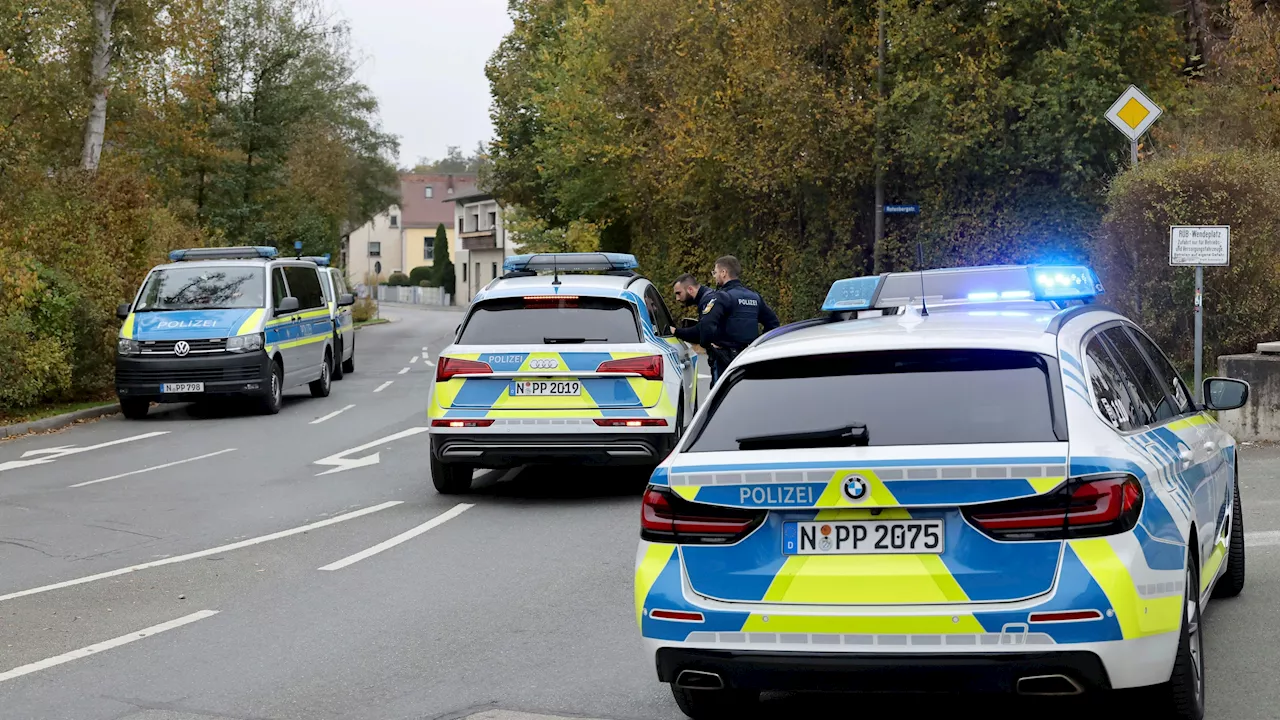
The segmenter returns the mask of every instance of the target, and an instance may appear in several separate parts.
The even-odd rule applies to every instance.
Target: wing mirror
[[[351,293],[343,293],[338,297],[337,304],[340,307],[345,307],[354,305],[355,299]]]
[[[1222,411],[1237,409],[1245,405],[1249,397],[1250,385],[1246,382],[1233,379],[1213,377],[1203,380],[1203,396],[1207,407],[1212,410]]]
[[[129,316],[131,308],[131,303],[122,303],[117,306],[116,316],[121,320],[125,319]]]
[[[289,297],[282,298],[276,309],[276,314],[282,314],[297,311],[300,307],[298,299],[296,297],[288,296]]]

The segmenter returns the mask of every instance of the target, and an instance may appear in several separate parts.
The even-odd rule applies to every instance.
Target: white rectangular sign
[[[1230,226],[1170,226],[1170,266],[1229,266]]]

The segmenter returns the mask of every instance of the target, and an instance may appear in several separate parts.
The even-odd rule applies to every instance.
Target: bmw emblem
[[[844,480],[842,489],[845,497],[852,502],[861,502],[869,496],[869,486],[867,482],[863,477],[856,475],[851,475]]]
[[[190,347],[188,341],[177,341],[174,346],[174,354],[179,357],[186,356],[190,351]]]

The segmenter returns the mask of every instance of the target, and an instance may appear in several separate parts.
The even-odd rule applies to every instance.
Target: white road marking
[[[397,373],[401,375],[408,373],[410,369],[409,367],[408,367],[404,367]]]
[[[306,532],[371,514],[403,503],[403,501],[389,501],[384,503],[294,528],[213,548],[105,572],[26,590],[0,595],[0,602],[43,593],[127,574],[138,571],[177,563],[232,551]]]
[[[309,424],[318,424],[333,418],[342,413],[354,407],[354,404],[350,404],[346,406],[310,422]]]
[[[395,381],[388,380],[376,388],[373,392],[377,393],[380,392],[393,383]]]
[[[336,571],[391,548],[426,532],[461,514],[475,505],[462,503],[420,525],[370,548],[320,568],[323,571]]]
[[[135,475],[179,465],[212,457],[237,450],[234,448],[229,448],[208,454],[128,472],[99,479],[80,483],[68,487],[73,488],[77,488]]]
[[[705,374],[699,373],[697,378],[704,379],[709,379],[712,377],[708,374]]]
[[[379,463],[381,454],[376,452],[371,455],[360,458],[348,458],[344,456],[366,450],[376,446],[421,433],[426,432],[429,428],[420,426],[413,427],[345,451],[317,460],[313,464],[335,466],[331,469],[317,474],[317,476],[344,471]]]
[[[416,363],[419,359],[419,357],[420,356],[416,355],[411,357],[410,363]]]
[[[50,668],[124,645],[216,615],[219,611],[209,610],[202,610],[180,618],[156,625],[112,639],[19,667],[0,674],[0,682],[5,681]]]
[[[429,351],[427,346],[423,346],[422,349],[425,352]]]
[[[1253,547],[1280,546],[1280,531],[1258,531],[1254,532],[1245,532],[1245,547]]]
[[[428,366],[434,366],[435,364],[434,362],[428,359],[424,359],[424,364]]]
[[[30,466],[45,464],[67,456],[78,454],[107,447],[168,434],[170,431],[157,431],[106,442],[82,448],[77,448],[73,446],[64,446],[28,451],[23,454],[22,459],[0,463],[0,472]]]

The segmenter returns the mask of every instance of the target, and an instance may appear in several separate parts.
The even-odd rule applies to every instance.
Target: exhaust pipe
[[[1018,695],[1039,696],[1066,696],[1083,694],[1084,690],[1075,680],[1060,674],[1032,676],[1020,678],[1017,683],[1017,691]]]
[[[724,682],[718,674],[709,672],[693,670],[683,670],[678,674],[675,685],[683,689],[698,690],[719,690],[724,688]]]

